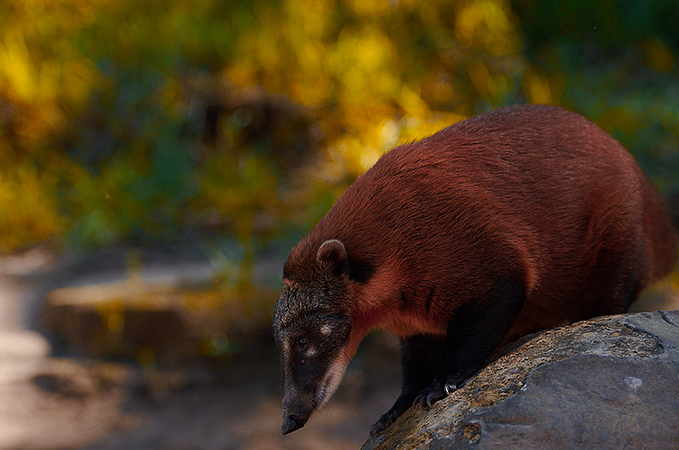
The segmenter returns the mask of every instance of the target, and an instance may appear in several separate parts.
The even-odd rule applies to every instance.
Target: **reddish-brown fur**
[[[403,145],[390,151],[352,185],[314,229],[289,255],[287,280],[305,283],[313,277],[316,251],[326,239],[339,239],[345,244],[351,263],[373,268],[366,280],[351,281],[352,313],[352,335],[349,358],[363,335],[373,326],[382,326],[401,336],[423,333],[445,334],[448,321],[460,305],[472,303],[494,291],[503,280],[521,279],[526,292],[526,300],[504,343],[529,332],[599,315],[623,312],[647,283],[669,272],[676,256],[677,240],[661,198],[644,176],[632,156],[614,139],[581,116],[553,107],[518,105],[461,122],[419,142]]]

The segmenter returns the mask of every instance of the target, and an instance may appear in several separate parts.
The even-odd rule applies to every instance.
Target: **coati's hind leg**
[[[442,364],[433,381],[414,399],[414,407],[428,407],[456,390],[462,382],[483,367],[487,359],[501,342],[521,310],[525,300],[525,289],[521,282],[508,282],[502,284],[495,295],[461,307],[456,311],[447,328]]]
[[[436,375],[440,370],[443,358],[442,354],[446,339],[442,336],[415,335],[401,339],[401,348],[400,352],[402,373],[402,392],[390,410],[381,417],[371,430],[371,435],[387,428],[401,415],[412,406],[415,399],[423,389],[430,385]]]
[[[591,270],[587,300],[585,304],[586,310],[583,318],[627,312],[630,306],[637,298],[643,287],[647,283],[649,270],[645,265],[642,249],[630,248],[614,248],[612,244],[601,249],[595,264]]]

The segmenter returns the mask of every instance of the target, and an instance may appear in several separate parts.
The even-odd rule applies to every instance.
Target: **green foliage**
[[[673,0],[628,1],[624,0],[599,0],[594,2],[585,0],[572,0],[567,2],[531,0],[513,0],[514,8],[520,16],[524,34],[531,41],[532,45],[539,46],[549,43],[554,44],[566,41],[591,46],[603,46],[612,51],[623,51],[626,46],[638,44],[640,40],[652,37],[656,37],[673,46],[675,51],[679,49],[679,30],[675,25],[679,19],[679,4]]]
[[[623,143],[636,157],[644,170],[662,191],[679,188],[679,107],[678,71],[676,55],[679,50],[679,28],[667,25],[679,19],[679,3],[666,0],[656,0],[644,2],[627,2],[619,0],[606,0],[592,3],[578,0],[571,2],[515,0],[515,7],[522,19],[522,27],[529,41],[529,59],[546,83],[546,88],[559,94],[550,100],[591,119]]]
[[[164,239],[191,230],[216,227],[240,243],[242,269],[248,271],[257,248],[274,238],[296,235],[317,221],[347,185],[394,145],[425,136],[466,117],[496,107],[519,102],[559,104],[593,119],[627,146],[662,189],[677,188],[679,167],[679,98],[676,55],[679,50],[679,6],[672,0],[629,1],[485,0],[278,0],[274,1],[158,0],[7,0],[0,5],[0,251],[9,251],[39,241],[56,239],[75,247],[106,245],[132,240]]]
[[[167,133],[154,143],[149,151],[144,147],[126,149],[125,153],[117,155],[95,175],[88,172],[80,173],[73,181],[68,192],[69,210],[73,216],[72,227],[68,236],[72,243],[79,246],[108,245],[130,238],[147,239],[155,237],[164,237],[176,230],[182,219],[182,210],[191,192],[189,165],[185,163],[186,155],[171,134]]]

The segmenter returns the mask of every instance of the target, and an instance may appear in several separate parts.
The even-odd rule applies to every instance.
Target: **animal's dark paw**
[[[412,404],[414,398],[417,395],[413,393],[407,393],[400,396],[390,410],[386,413],[375,423],[370,432],[371,436],[376,433],[383,431],[393,424]]]
[[[463,380],[457,376],[449,376],[443,383],[437,378],[425,389],[416,397],[413,403],[413,408],[420,409],[430,408],[433,404],[446,397],[456,390]]]
[[[373,426],[370,431],[371,436],[375,434],[383,431],[393,424],[395,421],[402,413],[395,411],[390,410],[390,411],[381,416],[381,417]]]

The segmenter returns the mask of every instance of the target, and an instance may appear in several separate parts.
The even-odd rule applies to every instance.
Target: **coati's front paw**
[[[382,415],[380,419],[374,424],[370,431],[370,436],[383,431],[393,424],[396,420],[402,413],[397,411],[390,410],[390,411]]]
[[[383,431],[393,424],[412,404],[413,400],[417,395],[414,393],[406,393],[400,395],[390,410],[386,413],[375,423],[370,432],[371,436],[376,433]]]
[[[425,389],[415,399],[413,403],[413,408],[420,409],[430,408],[433,404],[446,397],[456,390],[463,380],[458,376],[450,376],[444,380],[446,382],[441,382],[438,377]]]

